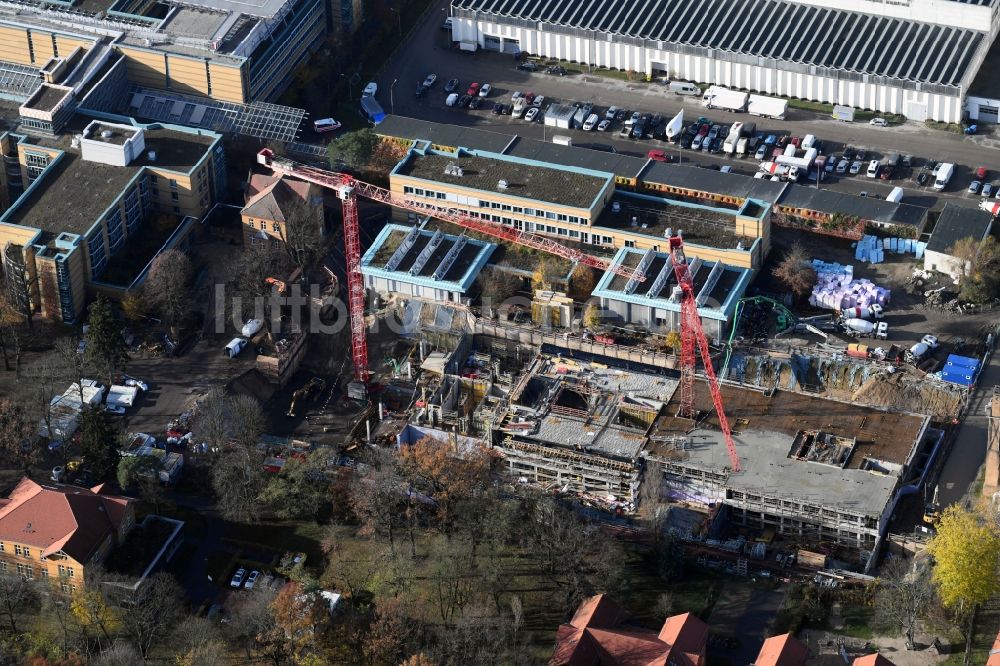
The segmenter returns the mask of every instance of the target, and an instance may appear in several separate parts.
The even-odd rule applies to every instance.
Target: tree
[[[472,496],[487,485],[491,463],[489,451],[478,445],[470,445],[460,451],[450,445],[425,436],[412,445],[404,447],[399,454],[400,468],[404,476],[419,490],[429,495],[434,501],[438,521],[442,529],[447,532],[454,517],[452,511],[455,504]]]
[[[182,319],[190,310],[191,299],[189,293],[194,270],[189,257],[179,250],[171,249],[159,254],[153,261],[143,288],[143,293],[147,301],[158,309],[159,313],[171,328],[171,332],[176,336],[177,332],[176,328]]]
[[[264,416],[259,401],[254,397],[247,395],[239,395],[230,399],[229,418],[229,428],[233,440],[236,444],[245,448],[256,448],[260,442],[260,438],[264,428]]]
[[[315,644],[315,632],[323,616],[322,606],[315,595],[305,594],[298,583],[293,582],[280,589],[270,606],[273,622],[270,628],[258,635],[258,642],[271,647],[270,652],[285,651],[294,664],[304,658]]]
[[[491,265],[484,268],[476,279],[480,290],[482,304],[494,310],[516,294],[522,280],[504,268],[510,268],[510,264],[505,262],[499,265]]]
[[[17,621],[21,618],[21,613],[39,600],[39,595],[34,581],[16,574],[2,573],[0,577],[0,613],[5,617],[10,629],[11,634],[17,635],[18,631]]]
[[[126,293],[121,300],[121,305],[123,313],[128,320],[132,322],[140,322],[148,313],[150,304],[141,290],[134,290]]]
[[[815,284],[817,279],[816,272],[809,262],[807,253],[800,243],[794,243],[777,266],[773,269],[772,274],[798,298],[808,295]]]
[[[911,650],[915,649],[914,636],[919,619],[931,604],[934,596],[933,586],[931,585],[929,568],[918,563],[911,567],[911,562],[902,558],[895,558],[887,563],[878,579],[875,601],[879,616],[882,621],[901,631],[906,639],[906,649]]]
[[[374,612],[374,618],[364,636],[363,651],[368,663],[373,665],[386,664],[398,664],[403,656],[409,635],[413,630],[413,623],[406,617],[402,601],[396,598],[387,598],[379,601]]]
[[[663,339],[663,345],[673,351],[679,351],[681,346],[682,342],[680,333],[677,330],[673,329],[666,333]]]
[[[35,429],[23,406],[8,399],[0,399],[0,455],[7,460],[18,463],[23,468],[25,476],[30,476],[31,466],[38,460],[39,452],[35,442],[36,436]]]
[[[305,460],[295,457],[288,458],[279,475],[272,476],[258,499],[265,510],[274,517],[283,520],[293,520],[316,516],[329,495],[329,482],[325,479],[326,463],[335,456],[331,448],[321,447],[310,453]]]
[[[558,267],[555,262],[547,257],[541,257],[532,275],[532,289],[534,290],[551,288],[551,286],[560,275]]]
[[[937,527],[937,534],[928,544],[927,549],[935,561],[932,578],[944,606],[957,612],[960,616],[971,615],[974,609],[996,593],[1000,582],[996,574],[998,559],[1000,555],[1000,538],[994,526],[986,522],[977,514],[966,510],[957,505],[952,505],[943,512]]]
[[[133,666],[141,661],[145,662],[140,653],[130,644],[120,642],[112,645],[91,662],[96,666]]]
[[[664,505],[663,493],[665,488],[662,470],[658,464],[648,462],[645,472],[643,482],[640,488],[639,504],[638,508],[640,519],[652,536],[655,545],[659,542]]]
[[[92,470],[96,478],[102,481],[108,480],[117,474],[120,457],[120,433],[111,422],[106,411],[99,405],[85,407],[81,413],[79,423],[81,435],[81,449],[86,463]]]
[[[286,203],[281,213],[274,212],[284,218],[285,224],[280,227],[284,250],[290,263],[305,274],[326,251],[326,238],[323,232],[324,214],[321,194],[317,202],[312,200],[308,201],[296,198]],[[309,192],[310,199],[315,193],[311,186]]]
[[[256,523],[260,516],[260,508],[259,497],[267,482],[263,468],[265,458],[264,453],[255,447],[234,446],[221,452],[212,467],[212,487],[217,499],[219,510],[226,519],[246,523]]]
[[[74,617],[85,635],[94,634],[100,644],[105,643],[111,645],[114,636],[121,629],[121,621],[117,610],[110,605],[101,592],[102,576],[95,577],[88,570],[88,577],[87,586],[78,588],[71,601],[71,609]]]
[[[578,302],[584,302],[589,299],[597,283],[597,273],[592,267],[582,264],[577,264],[572,273],[569,279],[568,288],[568,295]]]
[[[219,386],[214,386],[209,391],[196,413],[193,425],[193,431],[197,440],[207,443],[212,451],[220,450],[227,443],[229,412],[229,402],[224,389]]]
[[[206,618],[187,616],[175,627],[170,643],[175,647],[176,652],[173,660],[174,666],[228,666],[231,662],[228,652],[228,648],[217,624]]]
[[[176,620],[180,618],[183,611],[182,592],[174,577],[162,571],[150,577],[135,589],[121,589],[110,583],[105,589],[117,608],[123,633],[129,637],[141,656],[143,663],[147,663],[152,649],[169,635]]]
[[[328,153],[331,165],[334,170],[339,170],[343,163],[358,168],[364,168],[371,162],[380,141],[378,136],[370,127],[342,134],[339,139],[330,143],[328,147]]]
[[[594,329],[599,327],[602,321],[600,307],[593,303],[589,303],[585,308],[583,318],[583,325],[589,329]]]
[[[356,476],[350,487],[350,505],[355,515],[361,523],[366,534],[385,534],[389,540],[391,552],[395,553],[395,530],[405,499],[403,493],[406,485],[400,475],[396,459],[390,454],[375,454],[375,459],[364,474]]]
[[[91,364],[105,372],[108,380],[108,386],[112,384],[115,371],[124,368],[128,360],[127,347],[122,334],[122,326],[114,317],[110,303],[101,295],[88,307],[89,317],[89,329],[87,335],[87,344],[85,352],[87,359]]]
[[[972,303],[986,303],[996,298],[1000,290],[1000,245],[993,236],[989,235],[981,242],[969,237],[958,241],[950,248],[949,253],[964,263],[964,269],[959,282],[961,300]]]
[[[7,371],[11,370],[11,360],[15,361],[13,370],[20,374],[20,366],[23,353],[23,339],[21,328],[24,315],[13,302],[9,293],[0,290],[0,351],[4,358],[4,366]],[[26,320],[31,321],[30,312]]]

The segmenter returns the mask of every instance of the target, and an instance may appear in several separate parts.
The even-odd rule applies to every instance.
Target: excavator
[[[317,377],[312,377],[306,385],[294,391],[287,415],[289,417],[294,417],[297,404],[301,401],[306,401],[311,400],[322,393],[325,389],[327,384],[325,380]]]

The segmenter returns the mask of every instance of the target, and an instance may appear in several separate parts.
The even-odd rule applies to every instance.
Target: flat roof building
[[[382,229],[362,258],[361,271],[367,288],[387,296],[394,295],[404,300],[414,298],[442,302],[468,303],[469,292],[477,276],[498,245],[463,236],[458,236],[390,223]]]
[[[612,267],[623,266],[640,272],[645,281],[631,280],[610,270],[602,276],[591,295],[599,299],[604,316],[628,324],[637,324],[656,333],[680,329],[681,297],[675,291],[677,284],[669,254],[650,250],[641,251],[622,247],[611,262]],[[727,266],[720,260],[710,262],[695,258],[689,264],[697,299],[699,315],[706,335],[709,339],[723,339],[728,332],[732,316],[752,277],[751,269]]]
[[[71,323],[80,315],[89,296],[97,286],[110,293],[140,283],[157,251],[182,244],[193,227],[193,220],[203,215],[225,188],[225,158],[219,134],[160,125],[130,125],[81,119],[71,121],[66,133],[55,136],[4,133],[0,142],[7,167],[0,175],[0,187],[13,201],[0,218],[0,248],[3,252],[4,277],[27,304],[27,308],[45,318]],[[150,243],[138,236],[154,234],[154,251],[137,249]]]

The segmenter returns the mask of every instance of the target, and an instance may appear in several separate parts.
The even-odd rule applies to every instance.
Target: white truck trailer
[[[938,168],[934,185],[934,189],[938,191],[944,190],[951,178],[954,172],[954,165],[950,163],[943,163]]]
[[[703,96],[703,105],[710,109],[714,108],[736,112],[742,112],[746,110],[748,101],[748,93],[730,90],[722,87],[714,86],[710,86],[705,92]]]
[[[723,144],[723,152],[728,155],[732,155],[735,151],[742,134],[743,123],[739,122],[735,122],[732,126]]]
[[[773,97],[758,95],[749,95],[747,102],[747,112],[753,115],[780,120],[784,120],[787,110],[788,100]]]

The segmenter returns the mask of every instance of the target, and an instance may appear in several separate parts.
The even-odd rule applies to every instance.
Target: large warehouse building
[[[970,87],[996,34],[999,0],[848,0],[834,3],[827,0],[654,0],[646,3],[611,0],[455,0],[451,3],[454,20],[453,39],[479,48],[534,55],[614,69],[637,71],[651,77],[667,77],[904,115],[913,120],[961,121]]]

